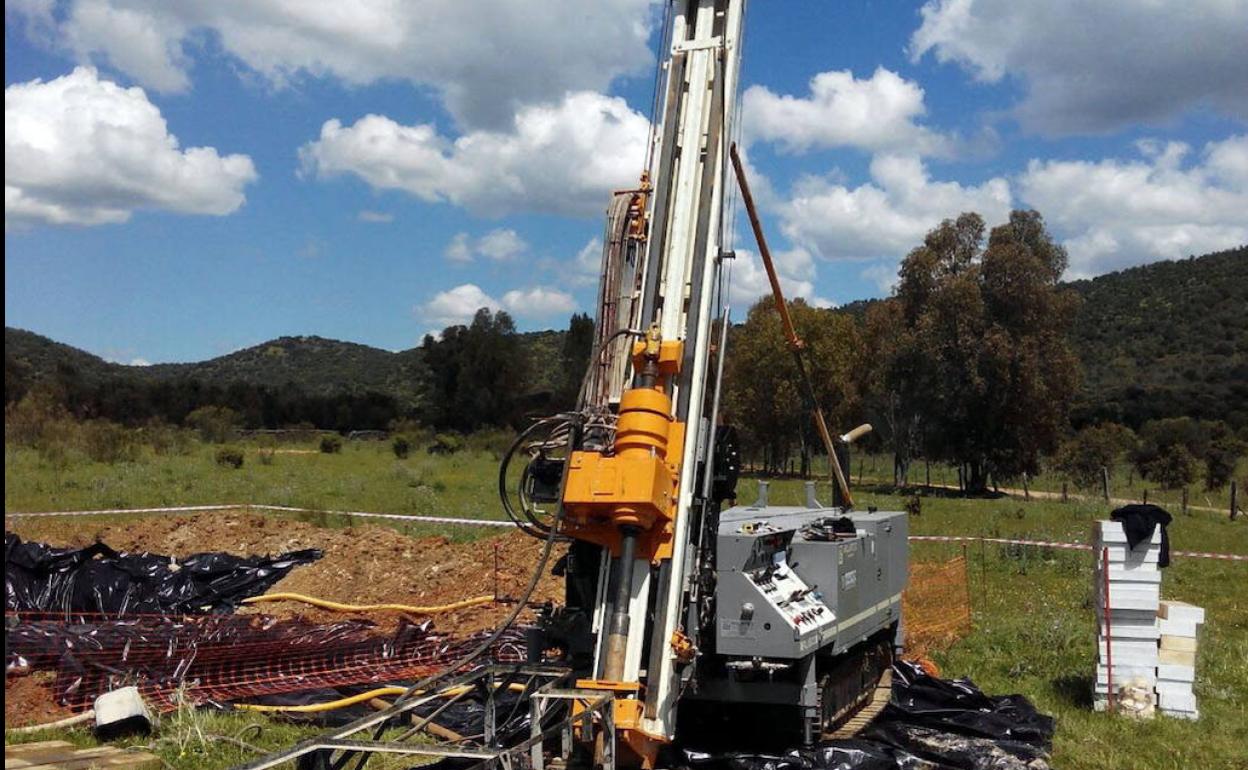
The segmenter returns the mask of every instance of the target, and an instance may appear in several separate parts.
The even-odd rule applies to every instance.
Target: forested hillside
[[[245,414],[249,422],[271,427],[286,422],[313,422],[322,427],[382,427],[392,417],[427,415],[430,374],[426,349],[418,347],[396,353],[364,345],[315,337],[284,337],[207,361],[144,367],[124,366],[24,330],[5,328],[5,403],[19,399],[35,382],[54,382],[76,394],[78,407],[87,414],[131,422],[155,415],[173,421],[201,403],[225,403]],[[1107,419],[1137,428],[1150,419],[1175,415],[1224,420],[1240,431],[1248,429],[1248,247],[1185,260],[1158,263],[1069,284],[1083,299],[1070,340],[1083,366],[1082,385],[1073,416],[1076,426]],[[566,389],[564,330],[516,334],[526,367],[516,385],[525,397]],[[861,301],[839,309],[861,323],[873,301]]]
[[[1074,415],[1076,422],[1115,421],[1137,428],[1150,419],[1173,416],[1221,419],[1240,429],[1248,427],[1248,246],[1187,260],[1156,263],[1070,284],[1084,298],[1073,332],[1073,345],[1083,364],[1084,382]]]

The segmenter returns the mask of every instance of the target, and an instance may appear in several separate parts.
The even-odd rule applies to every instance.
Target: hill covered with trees
[[[118,364],[25,330],[5,328],[5,404],[12,404],[38,384],[54,389],[73,414],[133,423],[156,418],[178,423],[196,407],[214,403],[236,409],[251,428],[304,423],[337,429],[385,427],[391,419],[409,417],[466,430],[482,424],[482,414],[458,415],[446,411],[448,397],[462,404],[482,403],[480,394],[456,394],[446,388],[469,387],[477,375],[462,369],[464,349],[478,362],[515,361],[515,372],[492,372],[487,380],[506,383],[516,397],[495,405],[486,422],[505,420],[568,401],[576,390],[569,376],[584,356],[584,317],[573,322],[573,339],[563,330],[520,333],[491,317],[481,334],[427,339],[421,346],[398,352],[317,337],[284,337],[206,361],[141,367]],[[1107,420],[1138,428],[1152,419],[1183,416],[1224,420],[1240,433],[1248,430],[1248,247],[1198,257],[1153,264],[1063,285],[1082,297],[1068,340],[1083,369],[1071,419],[1076,428]],[[859,301],[828,313],[847,317],[860,329],[879,301]],[[752,349],[737,338],[729,354]],[[506,345],[506,354],[494,359],[493,345]]]
[[[1110,420],[1136,429],[1151,419],[1182,416],[1224,420],[1239,429],[1248,428],[1248,246],[1184,260],[1155,263],[1070,284],[1084,299],[1071,336],[1083,368],[1083,386],[1072,418],[1081,425]]]

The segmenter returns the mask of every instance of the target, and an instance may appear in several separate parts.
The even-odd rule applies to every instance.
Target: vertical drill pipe
[[[636,561],[636,548],[639,531],[633,526],[620,527],[620,554],[617,561],[617,584],[608,631],[607,652],[603,676],[607,681],[620,681],[623,677],[630,622],[629,611],[632,595],[631,587]]]
[[[769,280],[788,343],[798,367],[801,383],[811,407],[816,425],[826,451],[834,479],[840,488],[847,508],[853,508],[853,498],[843,471],[837,458],[833,441],[822,411],[818,404],[810,377],[801,354],[802,342],[797,334],[788,310],[741,160],[735,143],[731,146],[730,155],[742,195],[742,201],[746,209],[750,222]]]

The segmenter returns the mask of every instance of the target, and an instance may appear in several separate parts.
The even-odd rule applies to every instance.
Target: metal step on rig
[[[554,567],[565,578],[565,605],[546,610],[528,634],[529,666],[487,666],[491,639],[437,676],[417,682],[389,708],[242,767],[257,770],[296,760],[304,770],[360,768],[377,753],[462,760],[473,768],[563,766],[656,767],[662,749],[705,732],[747,740],[764,722],[804,744],[860,729],[887,700],[888,671],[901,639],[901,593],[907,578],[907,516],[902,512],[856,512],[844,472],[849,444],[870,426],[833,438],[815,400],[802,345],[792,325],[734,142],[745,0],[671,0],[665,12],[647,160],[637,188],[616,192],[609,204],[597,301],[594,347],[575,411],[538,420],[522,432],[501,463],[498,485],[504,509],[520,529],[546,543],[527,591],[497,634],[516,621],[549,563],[555,542],[567,543],[567,552]],[[770,506],[766,481],[752,505],[735,503],[739,461],[734,429],[721,423],[720,399],[730,318],[727,303],[733,226],[728,213],[739,189],[773,289],[805,401],[829,460],[834,504],[822,505],[808,481],[804,506]],[[469,696],[481,702],[481,724],[454,740],[431,742],[427,730],[446,710]],[[522,463],[518,484],[511,481],[512,462]]]

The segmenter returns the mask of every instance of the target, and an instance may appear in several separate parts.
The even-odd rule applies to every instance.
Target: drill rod
[[[846,508],[853,508],[853,501],[849,486],[839,462],[831,436],[822,411],[816,399],[813,385],[802,354],[803,343],[797,334],[788,310],[741,160],[735,142],[730,149],[730,155],[742,195],[742,199],[766,270],[788,344],[795,358],[802,388],[812,410],[815,423],[825,448],[834,478],[842,493]]]

